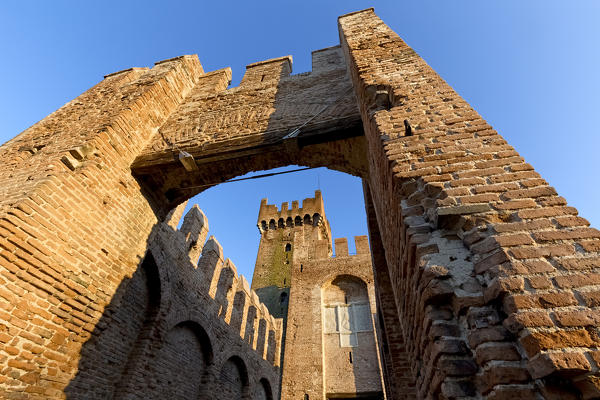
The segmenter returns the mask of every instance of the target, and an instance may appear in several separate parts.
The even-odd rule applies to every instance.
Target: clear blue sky
[[[374,6],[377,13],[489,122],[595,227],[600,226],[599,144],[600,90],[600,1],[496,1],[297,1],[241,2],[221,1],[19,1],[0,2],[0,142],[6,141],[98,82],[105,74],[134,66],[150,66],[156,61],[184,54],[198,54],[206,71],[231,66],[234,86],[240,80],[246,64],[291,53],[294,58],[294,73],[310,70],[310,51],[339,43],[336,17],[347,12]],[[321,169],[281,177],[221,185],[206,191],[195,199],[208,215],[212,232],[241,272],[251,279],[259,237],[255,225],[260,199],[267,196],[272,204],[311,196],[320,182],[335,237],[366,234],[361,184],[357,178]]]

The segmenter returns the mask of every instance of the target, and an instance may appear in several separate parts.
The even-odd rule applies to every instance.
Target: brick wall
[[[195,205],[185,217],[181,230],[173,229],[175,216],[167,222],[160,224],[141,268],[130,281],[123,284],[124,296],[115,296],[92,334],[92,339],[83,345],[77,374],[66,389],[67,396],[75,398],[163,399],[172,396],[179,398],[211,398],[217,393],[227,394],[233,398],[254,398],[268,389],[273,393],[279,392],[280,360],[282,321],[273,318],[250,289],[246,280],[238,275],[232,262],[224,258],[222,249],[213,236],[205,242],[208,220]],[[199,254],[199,250],[203,255],[190,259],[190,254]],[[255,314],[247,312],[250,307],[256,309]]]
[[[369,175],[367,182],[376,214],[403,333],[420,397],[431,395],[449,398],[484,395],[491,398],[550,396],[573,397],[579,391],[587,398],[599,395],[596,388],[598,366],[595,361],[598,338],[594,321],[595,293],[594,269],[598,267],[598,232],[557,194],[512,148],[411,49],[369,9],[339,18],[340,34],[359,104],[369,147]]]
[[[367,187],[371,235],[378,235],[376,258],[377,289],[389,351],[382,364],[393,373],[396,393],[415,391],[418,398],[600,397],[598,310],[599,234],[451,88],[369,9],[339,18],[340,46],[313,52],[313,72],[290,76],[291,59],[287,57],[251,64],[240,87],[227,89],[231,72],[223,70],[205,74],[196,57],[184,56],[158,63],[151,69],[129,69],[112,75],[0,148],[0,364],[0,395],[6,398],[65,398],[67,387],[101,397],[112,395],[107,382],[118,382],[118,389],[128,395],[143,384],[144,375],[135,367],[153,345],[152,328],[172,290],[151,272],[162,256],[147,252],[169,211],[206,187],[246,172],[291,164],[328,167],[363,177]],[[219,278],[197,284],[213,298],[219,322],[239,325],[245,341],[265,357],[277,358],[262,338],[272,331],[267,320],[254,320],[266,311],[255,302],[242,312],[230,286],[236,283],[233,263],[213,263],[215,255],[200,258],[199,264]],[[131,355],[106,359],[111,368],[89,375],[85,360],[109,348],[131,348]],[[195,156],[197,169],[186,173],[177,157],[181,148]],[[173,334],[175,348],[191,331],[200,332],[192,323]],[[113,331],[125,319],[130,325],[119,344],[114,341]],[[188,263],[199,257],[199,243],[189,243]],[[283,137],[300,126],[302,134],[288,140]],[[227,349],[213,349],[215,355]]]
[[[368,250],[354,255],[348,255],[347,240],[336,239],[336,256],[331,258],[327,251],[327,241],[323,240],[320,246],[298,237],[293,269],[287,325],[282,382],[282,399],[293,399],[302,398],[305,393],[313,400],[325,396],[353,396],[357,394],[366,395],[383,396],[381,368],[381,361],[379,356],[374,285],[370,254]],[[364,296],[370,310],[369,318],[374,328],[369,332],[358,333],[358,347],[341,347],[338,334],[324,334],[322,308],[330,302],[335,303],[339,300],[340,290],[348,281]],[[365,237],[357,237],[358,249]],[[356,300],[348,297],[349,302]]]
[[[3,368],[0,395],[5,398],[62,398],[65,388],[76,373],[82,353],[82,343],[92,339],[92,333],[123,280],[133,276],[146,250],[146,243],[156,219],[152,206],[141,192],[141,188],[130,172],[129,164],[151,135],[194,85],[202,70],[195,57],[182,57],[156,65],[153,69],[129,70],[107,77],[93,88],[2,146],[0,152],[3,161],[0,215],[0,301],[2,313],[2,337],[0,341]]]

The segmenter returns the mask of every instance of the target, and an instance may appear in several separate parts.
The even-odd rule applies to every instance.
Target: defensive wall
[[[82,361],[78,366],[78,373],[66,389],[67,396],[75,398],[162,399],[171,397],[201,399],[214,397],[217,392],[220,399],[271,399],[279,397],[279,386],[282,321],[271,316],[243,276],[239,276],[232,261],[224,258],[222,247],[214,237],[208,238],[208,219],[196,205],[185,215],[180,230],[176,229],[185,203],[170,215],[159,227],[140,268],[112,301],[107,310],[115,311],[100,321],[93,335],[96,339],[86,342],[82,349]]]
[[[407,362],[418,398],[533,399],[545,398],[584,399],[600,397],[600,344],[598,300],[600,291],[600,232],[592,228],[508,143],[369,8],[339,18],[340,45],[313,54],[313,72],[289,76],[291,60],[286,57],[250,65],[240,87],[227,89],[230,71],[204,72],[196,56],[184,56],[157,63],[153,68],[134,68],[114,74],[0,147],[0,362],[2,366],[0,394],[7,399],[66,398],[87,355],[83,344],[98,342],[112,324],[118,299],[134,275],[144,275],[146,255],[169,211],[205,188],[246,172],[292,164],[327,167],[363,177],[377,295],[390,355],[386,370],[389,376],[403,380]]]

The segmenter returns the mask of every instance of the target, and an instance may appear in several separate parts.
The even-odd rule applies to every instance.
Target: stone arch
[[[148,251],[138,268],[130,278],[122,282],[111,302],[107,307],[109,319],[104,323],[106,327],[96,340],[87,342],[82,351],[82,356],[78,366],[78,373],[65,390],[67,396],[80,397],[84,392],[86,396],[93,395],[102,397],[120,393],[128,387],[135,372],[143,368],[143,361],[151,341],[150,339],[156,327],[160,312],[164,309],[165,297],[163,288],[168,285],[168,278],[165,271],[160,270],[152,252]],[[111,362],[117,365],[117,369],[112,366]]]
[[[318,226],[321,221],[321,217],[319,213],[314,213],[312,217],[313,224],[314,226]]]
[[[238,356],[233,356],[225,361],[219,372],[219,398],[225,400],[231,400],[248,399],[249,395],[249,380],[247,368],[245,362]]]
[[[289,216],[286,220],[286,227],[293,227],[293,219],[290,217]]]
[[[302,218],[300,216],[296,216],[294,220],[295,227],[296,226],[301,226],[302,224]]]
[[[279,218],[278,223],[278,228],[284,228],[285,226],[285,222],[283,218]]]
[[[273,400],[273,395],[271,386],[267,378],[261,378],[259,382],[258,389],[257,400]]]
[[[161,221],[170,209],[205,188],[247,172],[289,165],[324,166],[365,178],[387,265],[380,277],[388,276],[396,323],[407,343],[410,369],[422,373],[417,380],[422,397],[468,397],[479,392],[502,398],[514,394],[533,397],[564,376],[588,397],[600,396],[597,350],[600,340],[589,332],[597,288],[586,284],[583,291],[559,284],[563,278],[588,283],[589,274],[597,272],[598,232],[587,227],[574,210],[463,100],[369,9],[339,18],[341,45],[346,63],[334,83],[343,92],[354,88],[335,110],[348,106],[352,113],[328,119],[334,124],[306,126],[296,138],[284,138],[303,116],[294,102],[286,103],[286,83],[307,98],[334,88],[317,75],[300,74],[305,91],[290,77],[256,97],[265,113],[252,111],[253,115],[269,115],[268,121],[250,133],[231,128],[214,136],[193,130],[196,118],[179,118],[181,110],[203,112],[199,106],[205,101],[190,94],[203,70],[187,57],[158,64],[155,71],[127,71],[108,78],[79,99],[85,104],[107,107],[90,114],[80,101],[72,102],[6,145],[9,159],[20,160],[22,142],[42,139],[45,151],[14,165],[21,171],[33,171],[29,162],[53,154],[45,163],[61,167],[40,185],[22,187],[22,172],[6,177],[9,186],[33,194],[70,187],[53,205],[42,207],[45,215],[76,202],[81,193],[90,193],[89,198],[136,203],[113,227],[112,237],[97,229],[82,230],[90,213],[110,217],[103,202],[89,201],[90,210],[75,212],[66,227],[74,232],[89,232],[88,247],[66,262],[68,269],[82,264],[88,255],[98,262],[101,277],[113,273],[117,263],[126,262],[118,277],[135,272],[141,253],[113,245],[101,252],[96,244],[128,237],[138,248],[151,234],[150,225],[126,224],[136,218],[149,222]],[[230,91],[211,85],[197,88],[220,94],[209,99],[245,100],[244,89]],[[184,168],[175,149],[182,148],[194,155],[196,168]],[[502,349],[501,356],[512,359],[481,358],[486,349]],[[92,156],[101,160],[115,160],[98,169],[94,163],[80,161]],[[73,370],[66,362],[59,363],[63,383]],[[111,281],[104,290],[109,296],[125,287]],[[575,304],[581,306],[582,318],[567,321]],[[5,204],[20,204],[22,195],[10,192]],[[82,117],[89,128],[81,135],[76,119]],[[90,191],[89,179],[106,182]],[[103,321],[90,317],[90,323],[110,321],[112,308]],[[172,127],[173,136],[163,135],[165,127]],[[347,130],[359,130],[358,136],[348,137]],[[104,98],[107,92],[129,95]],[[48,219],[51,233],[61,233]],[[229,114],[231,102],[227,101],[222,111]],[[116,293],[113,305],[119,305],[121,293]],[[563,338],[573,346],[564,348]],[[125,91],[118,82],[127,82]]]
[[[269,229],[271,230],[275,230],[277,228],[276,221],[273,219],[272,218],[269,222]]]
[[[312,220],[310,215],[309,214],[305,214],[303,219],[303,223],[306,225],[312,225]]]
[[[146,395],[153,399],[161,399],[170,397],[195,399],[200,398],[208,387],[210,379],[210,366],[213,361],[213,351],[211,341],[205,330],[197,322],[187,320],[177,324],[168,331],[149,368],[149,387]]]
[[[349,304],[353,302],[369,302],[367,285],[365,281],[357,276],[344,274],[337,276],[322,286],[322,302],[325,304],[342,303]]]

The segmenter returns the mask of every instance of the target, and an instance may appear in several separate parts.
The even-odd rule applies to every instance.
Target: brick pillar
[[[339,17],[340,38],[359,104],[368,145],[369,185],[405,337],[419,396],[452,398],[482,394],[490,398],[532,397],[539,393],[567,398],[580,391],[586,399],[599,395],[597,311],[600,236],[544,179],[408,46],[376,16],[372,9]]]

